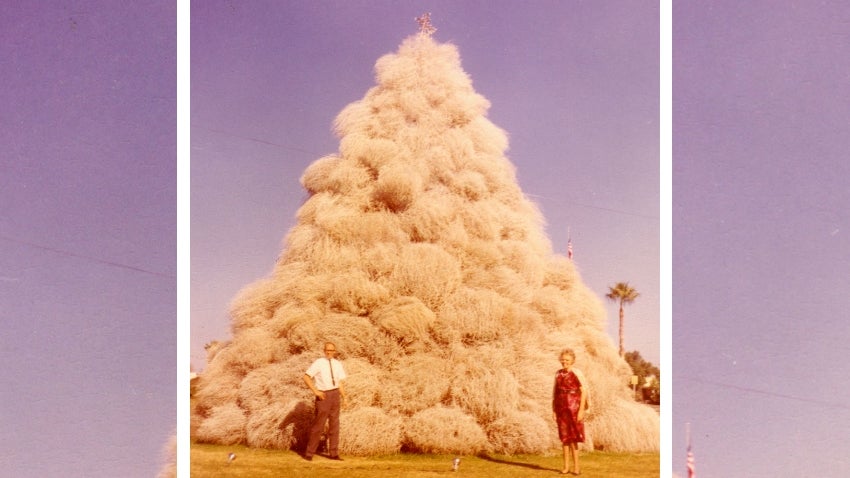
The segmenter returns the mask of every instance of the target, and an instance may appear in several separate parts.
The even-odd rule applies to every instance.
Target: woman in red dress
[[[573,367],[575,360],[575,352],[571,349],[566,349],[561,352],[559,358],[562,368],[556,375],[553,393],[553,409],[555,421],[557,422],[559,437],[563,445],[563,454],[564,466],[561,473],[581,475],[578,457],[578,443],[584,442],[584,416],[587,400],[587,389],[583,375],[579,370]],[[569,471],[569,456],[573,456],[574,472]]]

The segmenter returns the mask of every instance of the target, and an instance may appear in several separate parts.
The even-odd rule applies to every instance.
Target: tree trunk
[[[621,300],[619,310],[619,355],[624,358],[624,310],[623,305]]]

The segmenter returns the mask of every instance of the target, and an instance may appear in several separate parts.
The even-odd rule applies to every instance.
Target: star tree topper
[[[416,18],[417,23],[418,23],[420,28],[419,32],[428,36],[431,36],[437,29],[432,25],[430,17],[430,11]]]

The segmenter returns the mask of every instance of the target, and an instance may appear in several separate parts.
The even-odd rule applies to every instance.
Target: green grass
[[[310,463],[291,451],[256,449],[239,446],[228,446],[191,444],[191,477],[228,477],[243,478],[288,477],[356,478],[363,477],[410,477],[414,478],[444,476],[451,477],[480,477],[493,478],[558,476],[562,465],[562,456],[516,455],[462,456],[459,471],[454,473],[451,468],[453,455],[427,455],[401,454],[385,456],[357,457],[345,457],[343,462],[333,461],[318,455]],[[646,478],[659,476],[659,453],[631,454],[598,452],[581,453],[582,477]],[[236,459],[229,463],[227,457],[230,452],[236,453]]]

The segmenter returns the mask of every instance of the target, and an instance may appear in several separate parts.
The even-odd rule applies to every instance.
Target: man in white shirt
[[[341,362],[334,358],[337,352],[334,343],[328,342],[324,345],[325,358],[317,359],[307,370],[303,378],[304,381],[316,397],[315,407],[316,413],[310,432],[308,444],[304,456],[305,460],[311,460],[318,446],[326,421],[328,422],[328,448],[329,458],[335,460],[341,460],[338,451],[340,406],[347,401],[343,383],[346,375]]]

